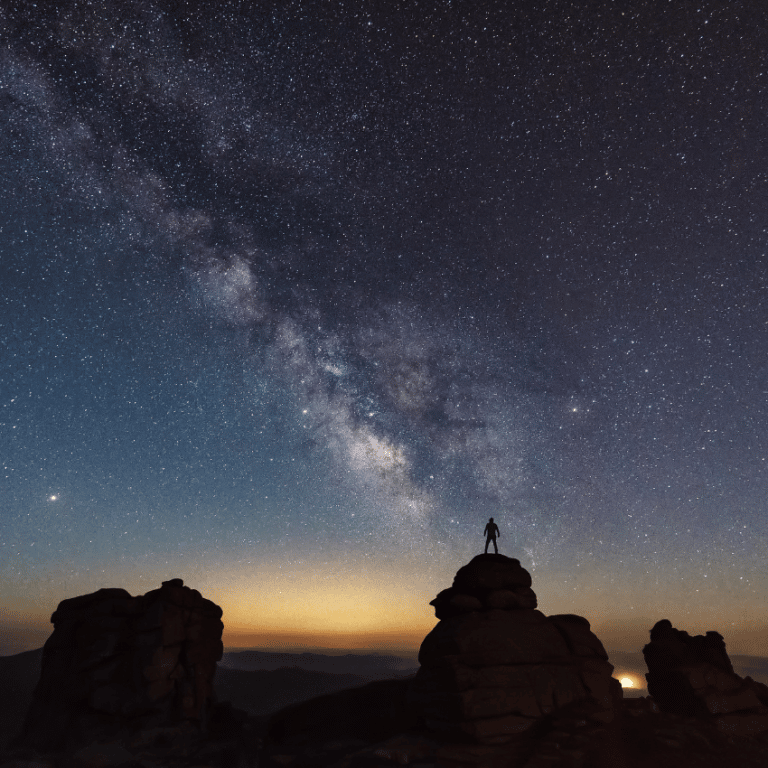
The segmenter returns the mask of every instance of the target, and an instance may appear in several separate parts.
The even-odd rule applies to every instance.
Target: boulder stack
[[[12,745],[44,752],[69,751],[91,742],[123,738],[142,730],[188,723],[205,731],[207,714],[214,701],[213,680],[217,662],[223,655],[221,608],[184,585],[181,579],[173,579],[145,595],[133,597],[123,589],[106,589],[62,601],[51,618],[55,630],[44,645],[41,673],[22,731]]]
[[[748,677],[742,678],[735,673],[727,653],[723,636],[713,631],[694,636],[673,627],[669,620],[658,621],[650,633],[651,642],[642,649],[649,671],[646,675],[649,693],[661,711],[713,720],[718,730],[731,735],[748,736],[768,731],[768,687]]]
[[[473,740],[485,744],[503,743],[533,726],[540,719],[573,702],[591,703],[595,717],[607,722],[612,719],[614,706],[622,699],[621,685],[610,676],[613,670],[601,641],[591,632],[587,619],[569,614],[548,617],[536,609],[537,599],[531,587],[531,575],[515,560],[499,554],[483,554],[458,570],[451,588],[441,591],[432,602],[439,622],[422,643],[418,659],[421,666],[410,687],[409,702],[431,731],[463,732]]]

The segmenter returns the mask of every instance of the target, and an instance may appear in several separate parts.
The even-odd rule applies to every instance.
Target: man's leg
[[[496,541],[496,537],[493,537],[492,542],[493,540],[494,549],[496,554],[498,554],[498,549]]]
[[[488,536],[486,540],[485,550],[485,554],[489,553],[488,552],[488,547],[491,540],[490,536],[489,538]]]

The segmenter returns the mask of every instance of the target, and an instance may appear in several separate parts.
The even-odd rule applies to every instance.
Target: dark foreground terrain
[[[417,723],[409,722],[400,684],[385,681],[292,706],[270,718],[262,735],[264,741],[260,754],[260,766],[275,766],[356,768],[403,765],[454,768],[543,768],[548,765],[562,768],[719,768],[768,766],[768,733],[757,737],[736,737],[723,733],[702,719],[659,712],[652,699],[645,697],[624,700],[611,722],[603,722],[602,714],[586,702],[564,708],[504,745],[473,744],[456,733],[437,734],[426,731]]]
[[[262,718],[290,705],[325,694],[356,687],[375,680],[401,677],[413,672],[411,660],[385,656],[348,654],[341,656],[317,654],[296,654],[248,651],[225,653],[217,669],[214,684],[217,700],[230,703],[235,708],[257,719]],[[0,752],[6,749],[12,737],[18,733],[31,703],[34,688],[39,679],[43,652],[42,648],[0,658]]]
[[[427,768],[643,768],[760,768],[768,767],[768,733],[757,737],[737,737],[724,733],[702,719],[659,712],[652,699],[645,697],[624,700],[611,722],[603,722],[601,713],[584,703],[560,710],[556,716],[544,719],[533,729],[502,745],[475,745],[456,733],[435,734],[426,730],[410,712],[404,698],[408,679],[383,680],[318,696],[287,707],[271,715],[257,716],[221,703],[211,715],[205,737],[189,725],[138,733],[134,739],[123,743],[94,744],[71,755],[44,755],[25,750],[0,754],[1,768],[206,768],[361,768],[405,765]],[[16,678],[9,689],[23,694]],[[34,655],[23,655],[22,661],[34,664]]]
[[[94,744],[74,755],[44,755],[24,750],[8,751],[8,742],[20,729],[41,671],[42,649],[0,658],[0,768],[256,768],[360,768],[375,766],[539,768],[546,766],[584,768],[768,768],[768,734],[752,737],[729,735],[703,719],[660,712],[651,698],[628,691],[612,722],[602,722],[599,713],[582,704],[539,722],[535,728],[503,745],[475,745],[457,734],[428,732],[409,711],[403,692],[413,672],[412,660],[381,656],[265,653],[252,651],[224,654],[214,678],[218,706],[211,715],[205,737],[189,725],[143,732],[127,743]],[[765,659],[734,656],[734,666],[764,677]],[[627,654],[616,663],[641,677],[642,654]]]

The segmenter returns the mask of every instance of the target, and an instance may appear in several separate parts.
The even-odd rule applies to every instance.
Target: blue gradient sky
[[[50,630],[49,617],[61,599],[115,585],[138,595],[175,576],[224,607],[225,645],[413,648],[436,621],[428,602],[483,545],[482,530],[489,515],[501,526],[501,550],[531,570],[542,611],[584,614],[607,647],[639,651],[653,622],[665,617],[693,633],[717,628],[732,651],[759,654],[765,646],[768,461],[766,259],[768,136],[765,20],[750,3],[652,4],[638,12],[570,3],[363,3],[217,4],[215,12],[126,0],[45,9],[0,1],[6,33],[0,51],[0,646],[7,653],[40,646]]]

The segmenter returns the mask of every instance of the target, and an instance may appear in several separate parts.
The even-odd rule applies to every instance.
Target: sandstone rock
[[[734,673],[733,667],[727,654],[723,636],[711,630],[706,635],[690,636],[688,632],[674,628],[669,620],[663,618],[651,630],[651,645],[661,643],[669,643],[667,647],[681,659],[694,658],[700,662],[706,662],[729,673]]]
[[[196,591],[183,586],[182,579],[173,579],[143,596],[133,597],[123,589],[106,589],[62,601],[51,618],[54,630],[44,647],[41,674],[20,735],[12,743],[13,748],[30,748],[44,752],[80,750],[95,742],[112,742],[139,728],[169,726],[188,720],[204,729],[208,710],[215,702],[212,684],[217,662],[223,655],[221,609]]]
[[[419,663],[427,666],[437,664],[446,656],[459,655],[467,665],[476,667],[515,664],[536,664],[552,658],[563,658],[570,655],[568,648],[560,633],[539,611],[506,611],[493,609],[485,612],[478,612],[443,620],[428,634],[422,644],[419,655]]]
[[[651,642],[642,649],[649,671],[646,675],[649,692],[661,711],[713,720],[722,732],[734,735],[748,735],[768,731],[768,687],[749,678],[742,678],[735,673],[726,651],[723,637],[718,632],[708,632],[704,635],[691,636],[686,632],[675,629],[668,620],[661,620],[651,630]]]
[[[518,587],[513,590],[495,590],[488,593],[485,597],[483,601],[484,606],[489,609],[497,608],[510,610],[515,609],[535,609],[537,606],[537,599],[535,594],[530,587]]]
[[[608,661],[608,655],[601,642],[591,631],[589,621],[582,617],[570,614],[563,614],[548,617],[560,632],[573,655],[586,657],[594,656]]]
[[[530,574],[521,566],[519,561],[502,555],[494,554],[477,555],[472,561],[458,570],[454,579],[453,586],[456,591],[470,594],[495,590],[513,589],[517,587],[531,587],[532,581]]]
[[[581,678],[591,697],[599,703],[607,710],[612,709],[615,702],[620,701],[623,695],[620,682],[611,677],[614,667],[606,661],[586,658],[581,665]]]
[[[538,610],[530,576],[518,561],[501,555],[480,555],[458,570],[451,588],[441,591],[432,602],[439,622],[423,641],[419,654],[420,668],[410,686],[407,700],[430,730],[461,733],[482,744],[499,744],[530,728],[536,721],[574,702],[591,701],[605,723],[622,697],[621,685],[610,676],[613,670],[601,642],[592,634],[588,620],[574,615],[547,617]]]
[[[451,605],[456,608],[459,613],[468,613],[474,611],[479,611],[482,607],[481,602],[476,598],[470,595],[456,594],[451,597],[450,600]]]

